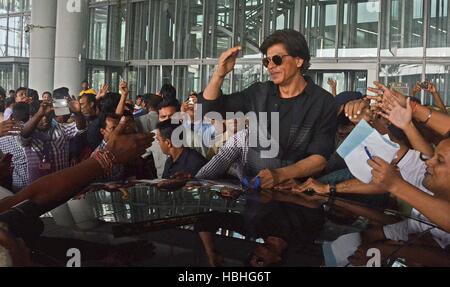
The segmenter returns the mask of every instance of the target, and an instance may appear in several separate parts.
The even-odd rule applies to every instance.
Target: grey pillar
[[[33,5],[31,13],[30,46],[31,47],[29,63],[29,87],[38,91],[40,96],[44,91],[52,91],[54,80],[54,68],[55,46],[56,20],[56,14],[57,0],[41,0],[38,5]]]
[[[86,37],[88,33],[87,28],[87,19],[88,5],[87,0],[58,0],[57,15],[56,43],[55,60],[55,67],[54,88],[67,87],[72,95],[78,95],[81,89],[80,84],[83,79],[86,78],[85,72],[85,63],[87,42]]]

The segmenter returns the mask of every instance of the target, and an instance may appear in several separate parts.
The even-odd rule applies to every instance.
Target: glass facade
[[[179,91],[179,96],[181,100],[192,90],[200,91],[204,88],[213,72],[216,60],[224,50],[236,45],[242,45],[243,53],[234,72],[228,76],[223,87],[225,92],[238,91],[258,81],[270,78],[260,64],[261,55],[258,48],[266,36],[277,29],[294,28],[304,33],[309,43],[313,59],[311,75],[324,88],[329,89],[326,83],[329,77],[338,81],[338,92],[351,88],[365,93],[369,81],[378,78],[387,84],[404,83],[411,84],[428,79],[437,81],[442,96],[449,105],[448,65],[450,66],[448,0],[249,0],[245,1],[227,0],[159,0],[123,1],[90,1],[91,29],[90,54],[97,67],[103,60],[105,80],[111,80],[118,69],[108,69],[110,61],[123,61],[123,75],[133,87],[133,95],[157,91],[165,82],[173,83]],[[367,62],[375,65],[374,78],[368,77]],[[119,59],[113,52],[121,43],[124,50]],[[345,63],[360,63],[360,68],[345,69]],[[111,19],[114,10],[122,10],[121,18]],[[110,25],[121,28],[121,35],[117,32],[111,33]],[[108,40],[108,35],[118,37],[115,41]],[[428,95],[422,94],[423,100],[427,102]]]
[[[261,55],[258,48],[264,39],[275,30],[287,28],[297,29],[306,35],[313,56],[311,76],[325,88],[329,88],[326,83],[328,78],[337,79],[339,92],[350,88],[364,92],[372,80],[379,79],[387,84],[406,83],[411,85],[416,81],[432,80],[436,82],[446,103],[450,106],[450,86],[448,73],[450,64],[450,0],[184,0],[89,0],[89,16],[87,76],[97,90],[105,80],[115,88],[121,79],[129,80],[133,96],[148,92],[155,92],[165,83],[173,83],[179,91],[179,96],[182,100],[191,90],[200,91],[205,87],[214,70],[217,59],[223,51],[236,45],[243,46],[243,53],[234,72],[228,76],[223,87],[225,93],[240,90],[256,82],[270,78],[260,64]],[[0,0],[0,82],[8,88],[16,87],[21,83],[26,84],[23,76],[29,54],[29,36],[23,29],[30,17],[31,0]],[[421,94],[424,102],[429,103],[429,95]]]
[[[14,89],[20,86],[28,86],[28,58],[30,54],[30,34],[25,32],[26,25],[30,23],[31,13],[31,0],[0,0],[0,84],[5,90]]]

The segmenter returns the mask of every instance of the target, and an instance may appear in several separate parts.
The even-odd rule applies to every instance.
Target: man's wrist
[[[227,74],[222,75],[218,70],[216,70],[213,75],[213,81],[214,79],[218,81],[223,81],[227,75]]]
[[[390,185],[387,189],[389,192],[395,195],[399,193],[403,189],[405,188],[405,181],[401,179],[397,180],[394,180],[394,183]]]
[[[326,185],[325,186],[325,194],[330,194],[330,190],[331,186],[332,185],[328,184]]]

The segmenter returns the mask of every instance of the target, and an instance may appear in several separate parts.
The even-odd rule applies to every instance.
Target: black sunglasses
[[[264,67],[268,68],[268,67],[271,61],[272,62],[276,65],[278,66],[282,65],[283,61],[283,58],[286,57],[291,56],[289,55],[274,55],[274,56],[270,58],[270,57],[263,58],[262,62],[264,66]]]

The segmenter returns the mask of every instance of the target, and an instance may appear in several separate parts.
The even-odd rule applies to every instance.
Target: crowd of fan
[[[244,91],[224,96],[220,90],[224,78],[234,67],[240,47],[232,48],[221,56],[218,67],[209,84],[202,94],[179,95],[173,86],[165,84],[158,93],[138,96],[134,102],[130,99],[127,82],[121,82],[116,94],[106,84],[97,92],[83,81],[81,94],[74,98],[65,87],[39,96],[37,91],[27,88],[20,88],[0,97],[0,213],[8,213],[16,205],[28,200],[42,213],[56,207],[79,193],[85,186],[94,181],[127,181],[135,179],[175,179],[181,176],[186,178],[212,179],[258,177],[262,190],[270,191],[270,196],[303,208],[292,210],[293,214],[302,216],[301,226],[280,224],[283,219],[279,209],[269,209],[257,220],[264,221],[262,236],[266,241],[248,258],[251,266],[268,266],[280,263],[293,241],[292,232],[304,229],[302,240],[314,240],[323,225],[323,208],[332,205],[334,221],[350,223],[359,215],[371,219],[372,225],[362,232],[362,244],[349,261],[354,265],[366,265],[368,248],[378,248],[384,258],[393,252],[412,266],[450,266],[449,246],[450,242],[450,118],[433,82],[417,83],[408,97],[377,82],[369,89],[371,97],[352,91],[336,94],[336,81],[328,80],[333,96],[313,83],[305,74],[309,67],[310,57],[304,36],[290,29],[273,33],[262,45],[261,52],[268,57],[263,60],[273,81],[255,84]],[[372,168],[373,181],[366,185],[354,177],[336,150],[361,120],[367,121],[380,133],[401,146],[392,164],[376,157],[367,162]],[[201,103],[204,111],[233,112],[266,111],[280,113],[279,154],[276,158],[262,159],[261,149],[248,146],[249,127],[245,117],[222,121],[210,120],[194,114]],[[225,222],[231,220],[242,230],[243,218],[224,214],[214,218],[214,222],[200,222],[196,227],[207,253],[210,265],[217,266],[224,262],[214,246],[212,234]],[[0,247],[9,251],[12,265],[30,265],[21,243],[12,234],[17,235],[10,223],[9,228],[0,228]],[[388,209],[399,210],[401,206],[410,206],[409,219],[397,222],[373,210]],[[425,106],[414,96],[422,90],[432,93],[437,107]],[[65,100],[70,113],[59,114],[58,100]],[[183,127],[182,146],[175,143],[175,133]],[[314,226],[315,232],[306,231],[306,225]],[[359,202],[359,209],[347,202]]]

